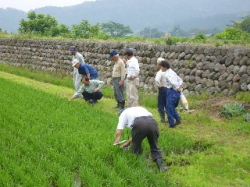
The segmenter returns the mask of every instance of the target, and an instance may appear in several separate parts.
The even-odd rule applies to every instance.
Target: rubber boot
[[[157,158],[155,161],[159,170],[162,171],[167,171],[168,168],[167,167],[163,165],[162,160],[162,158]]]
[[[120,109],[124,109],[125,105],[125,100],[121,102],[120,103]]]
[[[117,101],[117,106],[113,108],[118,109],[120,108],[120,102]]]
[[[177,125],[181,124],[181,120],[176,120],[175,125]]]
[[[163,123],[167,122],[165,120],[165,114],[166,113],[162,112],[159,111],[160,116],[162,124]]]

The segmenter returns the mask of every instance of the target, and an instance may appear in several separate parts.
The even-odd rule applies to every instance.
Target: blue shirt
[[[95,78],[99,77],[98,73],[95,68],[87,64],[85,64],[81,62],[80,61],[80,66],[78,70],[79,74],[81,74],[85,75],[90,74],[90,78],[91,80],[93,79],[97,79]]]

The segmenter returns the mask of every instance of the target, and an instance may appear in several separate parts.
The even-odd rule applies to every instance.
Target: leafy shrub
[[[226,28],[223,32],[222,32],[215,35],[214,38],[217,39],[234,40],[244,40],[250,38],[250,34],[249,34],[246,32],[245,32],[240,29],[231,27]]]
[[[203,34],[196,34],[194,38],[194,40],[206,40],[206,36]]]
[[[215,42],[215,46],[218,47],[224,45],[220,42]]]
[[[245,121],[249,122],[250,120],[250,113],[246,113],[245,116]]]
[[[222,112],[220,113],[221,115],[222,116],[228,119],[230,119],[234,116],[238,116],[242,114],[243,114],[244,110],[244,106],[240,103],[227,103],[229,104],[224,104],[222,107]]]
[[[179,38],[175,37],[168,37],[168,39],[167,37],[165,41],[167,45],[174,45],[178,43],[179,42]]]

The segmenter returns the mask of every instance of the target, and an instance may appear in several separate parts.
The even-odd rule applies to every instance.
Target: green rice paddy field
[[[160,133],[159,144],[164,156],[164,163],[170,169],[166,172],[158,172],[155,163],[151,162],[149,148],[146,139],[143,143],[143,155],[137,156],[116,146],[113,146],[114,136],[118,120],[118,111],[114,109],[115,103],[113,99],[105,97],[98,103],[92,106],[79,99],[72,101],[68,101],[73,93],[73,88],[58,86],[11,74],[0,72],[0,186],[50,187],[87,186],[133,186],[137,187],[154,186],[160,186],[180,187],[184,186],[205,187],[223,186],[234,187],[250,187],[250,121],[244,121],[242,117],[237,117],[230,120],[217,117],[215,107],[209,107],[209,101],[200,97],[188,97],[191,106],[195,111],[191,113],[180,111],[183,121],[181,125],[174,129],[169,129],[166,124],[160,123],[156,108],[146,108],[152,112],[159,123]],[[122,138],[127,140],[130,136],[130,130],[125,130]]]

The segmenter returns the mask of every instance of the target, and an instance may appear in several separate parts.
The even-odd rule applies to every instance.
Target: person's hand
[[[121,144],[121,148],[125,148],[129,146],[130,144],[129,140],[128,142],[127,142],[122,145]]]
[[[177,90],[178,92],[182,92],[183,91],[183,87],[181,85]]]
[[[118,84],[119,86],[123,85],[123,81],[119,81]]]
[[[124,61],[125,64],[127,61],[127,59],[125,58],[121,59]]]
[[[130,79],[130,80],[134,80],[136,77],[135,76],[131,76]]]
[[[98,92],[100,90],[96,88],[97,89],[92,90],[95,92]]]

